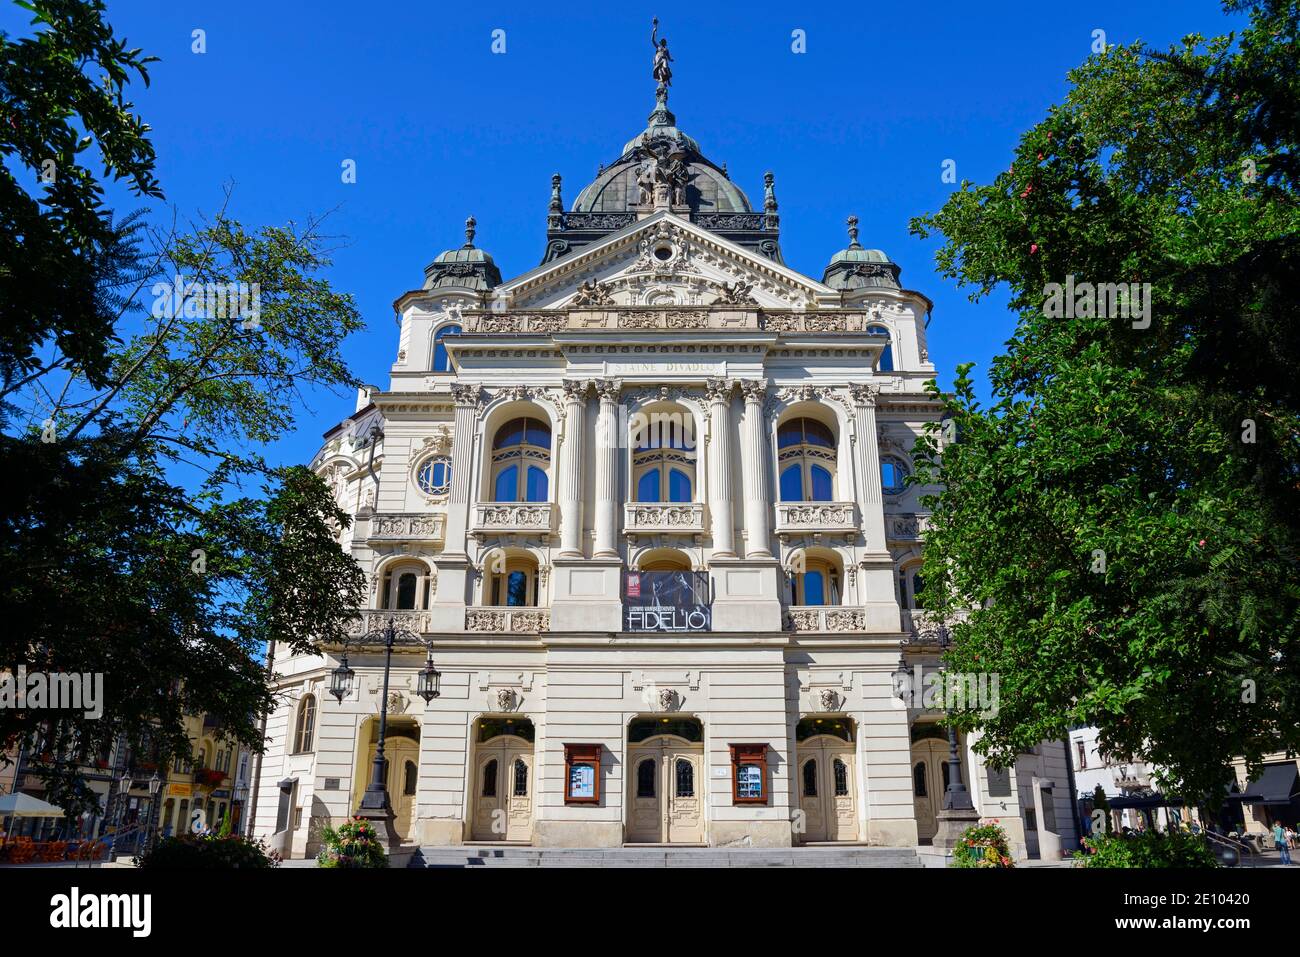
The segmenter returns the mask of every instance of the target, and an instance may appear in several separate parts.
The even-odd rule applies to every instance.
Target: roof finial
[[[551,180],[551,196],[548,209],[548,229],[559,229],[563,227],[563,204],[561,192],[562,179],[560,173],[554,173]]]
[[[652,47],[655,52],[652,76],[657,82],[657,98],[662,98],[666,104],[667,94],[667,89],[671,84],[672,71],[669,65],[673,59],[669,52],[667,38],[657,39],[657,31],[659,23],[657,17],[652,19]]]
[[[464,248],[473,248],[473,242],[476,232],[476,220],[472,214],[465,221],[466,242]]]
[[[769,171],[764,174],[764,209],[769,212],[776,211],[778,206],[774,190],[774,176],[773,172]]]
[[[858,224],[859,220],[856,215],[850,215],[846,221],[850,243],[849,248],[861,248],[858,239]]]

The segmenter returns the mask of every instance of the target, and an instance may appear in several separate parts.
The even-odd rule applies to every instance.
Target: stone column
[[[450,556],[463,556],[466,551],[466,538],[471,477],[474,470],[472,461],[475,430],[481,389],[476,385],[454,384],[452,390],[455,405],[451,449],[451,481],[448,501],[444,553]]]
[[[564,392],[565,424],[559,466],[559,503],[561,530],[561,557],[579,557],[583,556],[582,530],[583,483],[584,479],[583,452],[585,441],[585,406],[588,383],[584,381],[565,380],[563,384]]]
[[[709,505],[712,529],[713,557],[735,557],[734,520],[731,494],[732,472],[732,458],[730,424],[730,405],[734,382],[718,378],[708,380],[707,389],[710,411],[709,478]]]
[[[857,470],[862,482],[861,492],[863,531],[867,552],[886,552],[886,544],[880,462],[876,421],[876,408],[877,390],[865,384],[850,385],[850,393],[853,400],[857,454]]]
[[[765,379],[739,381],[745,400],[742,458],[745,497],[744,512],[747,540],[746,557],[770,558],[770,513],[772,504],[769,492],[767,439],[764,416],[767,383]]]
[[[599,380],[594,384],[600,401],[596,434],[596,487],[595,542],[594,557],[601,558],[617,557],[618,507],[617,495],[618,483],[618,465],[620,438],[618,431],[618,401],[622,383],[614,380]]]

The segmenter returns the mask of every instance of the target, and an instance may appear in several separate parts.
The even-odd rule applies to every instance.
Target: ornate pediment
[[[632,224],[581,250],[555,260],[498,287],[494,296],[513,310],[592,306],[617,307],[699,308],[714,305],[776,309],[816,310],[820,304],[838,305],[839,293],[774,261],[750,251],[671,213],[661,212]]]

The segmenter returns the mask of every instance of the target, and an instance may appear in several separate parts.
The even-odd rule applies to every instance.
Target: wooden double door
[[[840,738],[828,736],[816,736],[798,744],[798,772],[799,806],[803,813],[803,842],[854,841],[859,839],[855,745]]]
[[[472,840],[526,842],[532,840],[533,798],[535,787],[533,743],[515,736],[502,734],[476,747],[471,829]]]
[[[705,841],[704,803],[706,787],[702,744],[694,744],[676,736],[664,735],[629,746],[627,794],[628,812],[626,838],[629,843],[668,843],[699,844]]]

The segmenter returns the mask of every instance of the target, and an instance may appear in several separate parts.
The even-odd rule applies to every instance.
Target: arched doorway
[[[648,843],[703,844],[705,839],[705,793],[703,727],[699,720],[691,717],[658,717],[633,718],[629,725],[626,840],[630,843]]]
[[[803,814],[802,842],[855,841],[859,839],[857,800],[858,789],[854,740],[854,726],[851,719],[831,717],[806,717],[796,727],[798,805]]]
[[[949,777],[950,752],[946,729],[935,723],[913,725],[911,752],[913,797],[919,844],[931,844],[937,830],[937,813],[943,809],[943,800]],[[974,792],[964,752],[964,745],[959,737],[958,748],[962,779],[970,793]]]
[[[513,717],[483,717],[476,722],[471,805],[470,839],[482,841],[530,842],[532,838],[533,796],[535,791],[534,756],[535,729],[530,719]]]
[[[393,830],[402,841],[408,840],[412,833],[412,823],[414,819],[420,755],[420,728],[417,721],[407,718],[396,718],[390,715],[387,724],[385,742],[385,785],[394,815]],[[372,717],[366,723],[361,735],[368,745],[359,752],[365,755],[364,761],[358,763],[354,778],[354,790],[351,806],[356,808],[370,782],[374,760],[377,750],[378,720]]]

